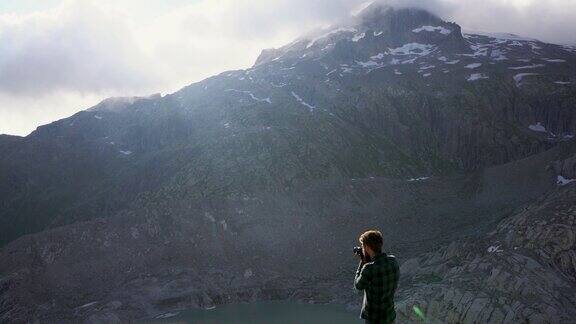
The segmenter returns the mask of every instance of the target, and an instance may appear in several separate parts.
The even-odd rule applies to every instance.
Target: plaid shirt
[[[399,277],[399,267],[395,257],[386,253],[382,253],[375,256],[372,262],[365,263],[360,262],[355,278],[355,288],[359,290],[364,290],[364,296],[362,309],[360,318],[367,319],[370,323],[392,323],[396,317],[396,313],[394,309],[394,294],[398,285]]]

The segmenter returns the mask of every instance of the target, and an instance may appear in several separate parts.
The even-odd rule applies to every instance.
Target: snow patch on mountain
[[[510,41],[508,45],[511,46],[519,47],[523,47],[524,45],[524,44],[518,41],[514,40],[515,41]]]
[[[221,220],[219,223],[222,227],[224,231],[227,231],[228,229],[228,225],[225,220]]]
[[[483,73],[473,73],[475,74],[471,74],[467,79],[467,81],[471,82],[483,79],[487,79],[490,78]]]
[[[573,182],[576,182],[576,179],[568,179],[562,176],[563,175],[558,175],[557,178],[557,184],[560,186],[564,186],[569,184]]]
[[[77,309],[80,309],[89,307],[95,305],[99,303],[99,301],[93,301],[95,302],[90,302],[81,306],[77,307]]]
[[[412,178],[407,180],[409,182],[413,182],[424,181],[430,178],[431,177],[420,177],[416,178]]]
[[[563,59],[549,59],[545,58],[542,60],[552,63],[563,63],[567,61]]]
[[[562,45],[561,48],[568,52],[572,53],[576,53],[576,46],[570,45]]]
[[[472,54],[461,54],[459,55],[471,57],[486,56],[488,55],[488,51],[490,47],[490,45],[482,44],[471,44],[469,48],[475,52]]]
[[[352,73],[353,69],[349,67],[345,66],[343,66],[342,68],[341,66],[342,72],[343,73]]]
[[[352,33],[357,31],[356,28],[351,28],[342,27],[335,29],[325,33],[313,39],[307,44],[306,48],[309,48],[315,45],[316,42],[329,36],[344,32],[348,32]]]
[[[376,62],[374,61],[370,61],[362,62],[359,61],[355,62],[359,65],[360,65],[365,68],[378,66],[380,65]]]
[[[471,63],[473,64],[469,64],[465,66],[465,68],[470,69],[474,69],[479,67],[482,66],[482,63]]]
[[[423,72],[422,71],[434,68],[436,67],[433,65],[426,65],[428,66],[424,66],[420,67],[419,72]]]
[[[309,108],[310,110],[311,111],[315,109],[316,107],[312,105],[311,105],[303,100],[299,95],[292,91],[291,93],[294,98],[301,104]]]
[[[531,76],[540,75],[537,73],[521,73],[514,75],[514,77],[513,78],[516,83],[516,86],[519,86],[523,79],[527,76]]]
[[[205,212],[204,215],[209,221],[215,223],[216,221],[216,220],[209,212]]]
[[[539,46],[533,42],[531,42],[527,44],[531,47],[531,48],[534,53],[539,54],[538,51],[539,50],[543,49],[541,48],[543,47]]]
[[[255,96],[252,92],[248,91],[233,89],[227,89],[224,91],[229,92],[234,92],[247,94],[254,100],[260,102],[268,102],[266,103],[272,104],[272,102],[270,98],[259,98]]]
[[[170,318],[176,316],[180,314],[179,312],[168,312],[157,316],[156,319],[165,319]]]
[[[358,42],[359,40],[364,38],[366,34],[364,33],[360,33],[362,34],[355,35],[352,39],[353,42]]]
[[[512,67],[507,68],[513,70],[531,69],[543,67],[545,67],[545,65],[543,64],[531,64],[533,65],[526,66]]]
[[[506,53],[504,50],[498,49],[493,49],[490,56],[493,59],[491,60],[500,61],[507,60],[508,58],[503,54],[507,54]]]
[[[332,70],[326,74],[326,76],[330,76],[329,75],[338,71],[338,69],[334,69]]]
[[[424,56],[432,53],[436,46],[428,44],[413,43],[409,43],[397,48],[390,49],[390,53],[394,55],[415,55]]]
[[[529,129],[536,132],[540,132],[547,133],[547,131],[545,127],[539,122],[535,123],[537,124],[529,125]]]
[[[500,249],[500,245],[495,245],[488,247],[487,251],[490,253],[497,253],[504,252],[502,251],[504,250]]]
[[[438,32],[442,34],[447,35],[451,33],[452,31],[448,29],[441,26],[422,26],[418,28],[411,30],[415,33],[419,33],[423,31],[430,32]]]
[[[526,37],[520,36],[515,34],[507,33],[495,33],[479,31],[466,31],[462,34],[468,37],[472,36],[473,37],[478,35],[483,36],[489,37],[490,38],[504,40],[509,41],[507,40],[524,41],[538,41],[537,39]]]

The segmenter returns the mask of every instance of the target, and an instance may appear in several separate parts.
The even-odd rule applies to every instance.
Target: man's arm
[[[365,266],[366,262],[360,261],[355,277],[355,288],[359,290],[363,290],[367,288],[370,280],[368,272],[369,272],[369,267]]]
[[[399,271],[399,267],[397,262],[395,258],[390,257],[385,265],[385,271],[383,272],[384,280],[383,279],[384,286],[383,286],[385,293],[393,293],[397,290],[400,275]]]

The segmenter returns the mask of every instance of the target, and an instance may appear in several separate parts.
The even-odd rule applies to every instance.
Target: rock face
[[[414,317],[411,307],[417,304],[431,318],[451,322],[567,321],[573,316],[574,262],[573,181],[576,177],[573,137],[576,132],[576,49],[509,35],[464,35],[459,27],[422,10],[370,7],[351,23],[303,37],[282,48],[264,51],[252,69],[225,72],[166,96],[109,99],[88,110],[40,128],[25,138],[0,136],[0,253],[0,321],[112,321],[151,317],[177,309],[263,299],[289,299],[357,305],[360,299],[352,290],[350,275],[355,269],[349,252],[361,231],[373,227],[383,228],[389,249],[404,261],[400,300],[404,321]]]
[[[408,277],[410,288],[402,291],[405,298],[399,306],[405,319],[416,319],[412,309],[414,305],[423,308],[429,317],[450,323],[485,323],[529,322],[534,323],[572,323],[576,312],[572,306],[576,303],[574,289],[576,282],[576,226],[575,186],[554,190],[533,203],[519,209],[510,217],[499,223],[495,230],[482,239],[465,242],[455,242],[437,251],[406,261],[401,272]]]

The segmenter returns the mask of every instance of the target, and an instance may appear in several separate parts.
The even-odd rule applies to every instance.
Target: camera
[[[363,257],[363,255],[362,248],[357,246],[353,248],[353,253],[359,255],[362,259]]]

